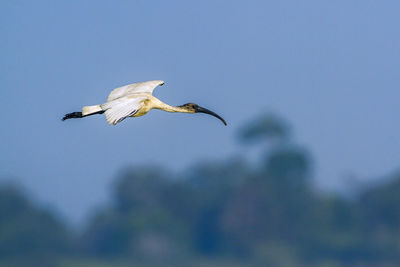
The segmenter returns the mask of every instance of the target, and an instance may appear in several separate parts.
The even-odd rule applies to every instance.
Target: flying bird
[[[150,81],[135,83],[120,87],[113,90],[109,95],[107,101],[103,104],[88,106],[84,106],[81,112],[74,112],[66,114],[62,119],[63,121],[68,119],[77,118],[81,118],[97,114],[105,114],[107,121],[110,125],[115,125],[120,122],[129,117],[138,117],[146,114],[153,109],[159,109],[169,112],[192,113],[205,113],[213,116],[217,118],[227,125],[224,119],[214,112],[193,103],[189,103],[179,106],[171,106],[163,102],[152,95],[153,92],[156,87],[164,85],[164,81],[160,80],[153,80],[155,81]]]

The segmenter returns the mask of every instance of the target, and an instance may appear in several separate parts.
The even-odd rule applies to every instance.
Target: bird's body
[[[226,126],[226,122],[217,114],[209,110],[192,103],[185,104],[181,106],[171,106],[163,102],[152,95],[153,90],[158,86],[164,84],[164,81],[158,80],[136,83],[120,87],[113,90],[108,97],[107,101],[103,104],[83,107],[81,112],[75,112],[67,114],[64,116],[63,120],[74,118],[80,118],[96,114],[101,114],[105,113],[108,123],[114,125],[129,117],[138,117],[146,114],[153,109],[159,109],[169,112],[192,113],[206,113],[219,118]]]

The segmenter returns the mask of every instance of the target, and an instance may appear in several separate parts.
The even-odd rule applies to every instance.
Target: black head
[[[192,113],[203,113],[211,115],[217,118],[223,122],[225,126],[227,124],[223,118],[217,114],[212,111],[205,108],[201,107],[198,105],[194,103],[188,103],[181,106],[180,107],[185,109]]]

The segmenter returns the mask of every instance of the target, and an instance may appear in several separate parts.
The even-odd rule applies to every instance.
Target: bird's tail
[[[103,111],[101,107],[99,106],[101,105],[95,105],[91,106],[84,106],[82,109],[82,116],[86,116],[96,113],[96,114],[101,111]]]
[[[82,118],[83,116],[82,117],[82,112],[71,112],[73,113],[69,113],[65,115],[62,119],[62,121],[73,118]]]
[[[91,106],[85,106],[82,108],[82,112],[74,112],[66,114],[62,119],[63,121],[68,119],[77,118],[81,118],[92,115],[105,113],[104,112],[100,106],[101,105],[95,105]]]

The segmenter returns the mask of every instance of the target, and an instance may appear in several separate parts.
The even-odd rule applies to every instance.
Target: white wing
[[[159,80],[155,80],[153,81],[149,81],[145,82],[135,83],[117,88],[112,91],[109,95],[107,101],[111,101],[130,94],[137,93],[148,93],[152,94],[153,90],[159,85],[163,85],[164,81]]]
[[[130,96],[121,97],[115,100],[106,103],[101,105],[101,107],[105,112],[106,118],[109,124],[113,124],[114,125],[120,122],[126,118],[133,115],[139,111],[144,104],[144,100],[149,98],[142,96],[128,95]]]

